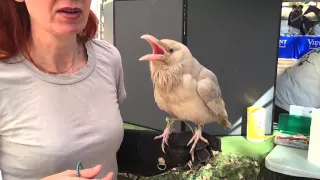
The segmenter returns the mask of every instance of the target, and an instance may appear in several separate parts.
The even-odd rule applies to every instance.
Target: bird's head
[[[152,54],[148,54],[144,56],[143,56],[139,59],[140,61],[144,60],[148,60],[152,63],[159,64],[168,65],[168,66],[172,65],[181,64],[188,58],[192,58],[192,54],[191,53],[187,47],[181,43],[174,40],[169,39],[165,39],[159,40],[153,36],[147,34],[142,36],[141,37],[141,38],[147,41],[151,46],[153,50]]]

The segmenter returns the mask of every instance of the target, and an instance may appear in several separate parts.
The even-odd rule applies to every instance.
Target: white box
[[[314,108],[312,107],[306,107],[294,105],[290,105],[290,109],[289,114],[291,115],[295,115],[299,116],[310,117],[311,119],[312,112]]]

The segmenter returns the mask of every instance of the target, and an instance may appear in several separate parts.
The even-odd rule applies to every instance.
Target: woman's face
[[[52,34],[60,36],[73,35],[78,33],[83,30],[86,25],[88,18],[90,10],[91,0],[15,0],[21,2],[25,2],[29,13],[31,22],[32,30],[38,31],[40,30],[44,30]]]

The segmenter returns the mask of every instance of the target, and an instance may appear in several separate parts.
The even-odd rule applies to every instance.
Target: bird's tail
[[[222,98],[220,98],[217,103],[218,105],[219,103],[220,108],[217,109],[219,109],[218,112],[219,110],[217,121],[221,126],[225,128],[230,129],[232,125],[228,120],[228,114],[225,107],[225,103]]]
[[[222,126],[228,129],[229,129],[233,126],[232,125],[228,120],[229,119],[223,118],[222,118],[218,120],[218,123]]]

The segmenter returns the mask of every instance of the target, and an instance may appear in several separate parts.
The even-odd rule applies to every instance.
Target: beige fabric
[[[311,51],[299,59],[299,62],[293,65],[292,67],[285,69],[283,73],[277,78],[275,96],[275,104],[285,110],[289,111],[291,105],[296,105],[300,106],[320,108],[320,61],[320,48]]]
[[[93,40],[86,43],[86,47],[88,55],[88,64],[78,72],[68,75],[52,75],[41,72],[20,55],[0,62],[0,167],[4,180],[38,180],[46,176],[64,171],[68,169],[75,169],[78,161],[82,162],[85,169],[100,164],[104,167],[98,179],[110,171],[117,173],[116,153],[120,146],[123,136],[123,124],[118,105],[126,96],[123,80],[123,73],[120,54],[114,46],[104,41]]]
[[[298,62],[297,59],[292,59],[278,58],[277,70],[277,74],[278,76],[282,74],[285,70],[286,69],[291,67]]]

